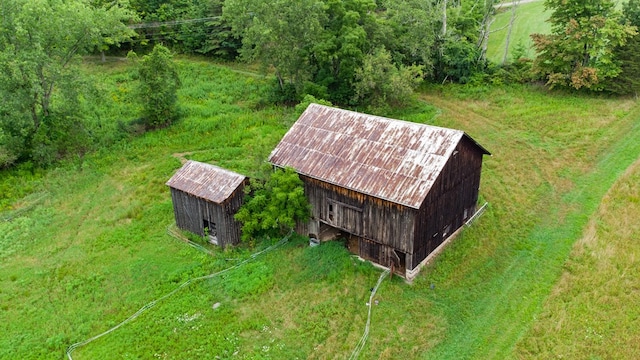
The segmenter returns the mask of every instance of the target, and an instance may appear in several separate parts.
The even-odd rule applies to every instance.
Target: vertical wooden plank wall
[[[451,234],[464,224],[467,219],[473,215],[478,198],[482,160],[482,153],[478,152],[476,147],[468,138],[463,138],[456,148],[457,153],[450,158],[426,198],[417,215],[413,253],[412,259],[408,265],[408,269],[413,269],[423,260]]]
[[[179,228],[204,237],[204,220],[215,223],[217,232],[218,244],[223,247],[229,245],[234,245],[240,243],[241,229],[240,223],[235,220],[234,216],[242,204],[244,196],[243,190],[244,186],[241,186],[235,190],[231,197],[221,204],[217,204],[194,196],[179,190],[171,188],[171,193],[176,224]]]

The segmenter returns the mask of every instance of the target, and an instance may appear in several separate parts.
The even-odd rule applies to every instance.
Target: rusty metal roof
[[[311,104],[286,134],[267,159],[274,165],[282,167],[290,166],[301,174],[342,187],[414,208],[419,208],[448,159],[463,136],[467,137],[477,145],[482,153],[489,153],[462,131],[397,120],[329,107],[316,104]]]
[[[237,188],[242,184],[246,177],[236,173],[213,165],[190,160],[183,165],[170,179],[166,184],[171,187],[204,199],[220,204],[230,197]]]

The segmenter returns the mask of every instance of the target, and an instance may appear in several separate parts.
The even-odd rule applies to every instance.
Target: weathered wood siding
[[[220,204],[214,203],[179,190],[171,188],[171,193],[176,223],[179,228],[201,236],[205,236],[205,221],[215,225],[217,234],[218,244],[223,247],[227,245],[234,245],[240,242],[240,224],[233,218],[242,203],[244,195],[243,188],[245,186],[240,186],[227,200]]]
[[[468,138],[464,137],[443,169],[418,212],[415,228],[415,238],[412,251],[413,255],[408,268],[413,269],[450,235],[463,225],[465,221],[473,215],[477,203],[482,163],[482,154]]]
[[[358,238],[358,255],[363,258],[393,269],[395,273],[403,276],[405,275],[407,254],[391,247],[365,238]]]
[[[336,186],[307,177],[301,176],[305,186],[305,192],[311,205],[313,218],[354,235],[380,243],[405,252],[412,252],[413,248],[412,236],[415,227],[414,218],[417,210]]]
[[[301,176],[305,186],[305,192],[312,208],[313,224],[321,221],[360,238],[358,255],[386,266],[400,263],[409,270],[413,269],[446,239],[450,235],[463,225],[474,213],[478,198],[483,155],[472,141],[464,137],[457,146],[454,153],[445,165],[422,205],[418,210],[346,189],[305,176]],[[304,231],[311,230],[307,224],[300,224],[298,229]]]

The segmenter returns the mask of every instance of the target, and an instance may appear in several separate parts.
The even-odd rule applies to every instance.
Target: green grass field
[[[535,58],[535,52],[532,46],[532,42],[530,35],[536,33],[550,33],[550,24],[545,21],[549,18],[549,13],[544,7],[544,1],[536,1],[534,2],[521,4],[516,7],[516,16],[511,33],[507,58],[507,62],[513,61],[512,52],[518,46],[523,46],[526,51],[526,55],[530,58]],[[505,8],[499,10],[498,14],[491,26],[492,33],[490,33],[486,56],[489,61],[500,65],[503,61],[509,28],[508,28],[512,15],[512,8]]]
[[[636,161],[605,195],[596,214],[591,218],[581,239],[574,245],[570,259],[566,263],[559,279],[533,327],[517,348],[518,357],[532,359],[558,357],[567,359],[588,358],[611,359],[636,359],[640,357],[640,332],[635,324],[640,320],[640,289],[639,285],[640,271],[640,242],[640,225],[637,220],[640,213],[640,161]]]
[[[416,105],[388,116],[463,129],[494,154],[484,162],[481,195],[490,208],[409,285],[395,277],[382,283],[372,310],[371,330],[360,359],[463,359],[546,358],[565,353],[568,358],[633,358],[638,349],[637,311],[633,307],[638,298],[637,251],[630,242],[638,233],[632,227],[620,233],[616,221],[637,218],[637,171],[624,172],[640,155],[640,108],[634,100],[551,93],[537,87],[515,86],[502,88],[450,86],[425,89]],[[273,239],[224,251],[211,247],[212,257],[167,234],[173,216],[169,192],[164,184],[180,165],[179,156],[213,163],[251,176],[258,175],[261,163],[297,117],[291,109],[268,106],[261,100],[267,85],[262,77],[196,59],[179,61],[184,86],[179,95],[185,117],[173,127],[118,142],[110,148],[88,155],[81,167],[71,162],[37,176],[22,172],[1,173],[0,181],[25,190],[3,195],[8,207],[0,217],[0,359],[64,359],[67,347],[112,329],[147,304],[172,292],[186,281],[232,267],[277,240]],[[124,359],[306,359],[349,358],[365,328],[368,296],[381,271],[351,257],[339,242],[310,248],[304,238],[294,237],[285,244],[246,263],[243,267],[186,286],[118,329],[73,351],[73,359],[119,358]],[[135,107],[125,99],[130,89],[125,64],[87,66],[87,71],[102,76],[104,91],[117,101],[113,107],[103,109],[107,122],[133,119]],[[615,339],[631,349],[614,356],[603,339]],[[573,344],[584,336],[600,336],[577,350]],[[602,325],[602,315],[616,321]]]

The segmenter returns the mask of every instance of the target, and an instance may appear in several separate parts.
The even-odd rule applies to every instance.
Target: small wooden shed
[[[246,176],[212,165],[195,161],[188,161],[176,172],[166,184],[170,187],[176,223],[179,228],[203,236],[208,236],[210,242],[223,246],[240,243],[241,226],[234,217],[242,203],[244,195],[244,188],[247,182]]]
[[[403,276],[413,276],[422,261],[470,218],[475,213],[478,196],[483,155],[490,153],[462,131],[374,116],[311,103],[270,155],[269,162],[278,167],[292,167],[297,171],[305,185],[305,193],[312,207],[312,218],[307,224],[299,224],[298,230],[308,233],[310,237],[321,238],[328,233],[339,233],[348,238],[350,250],[362,257],[387,267],[393,267],[395,272]]]

